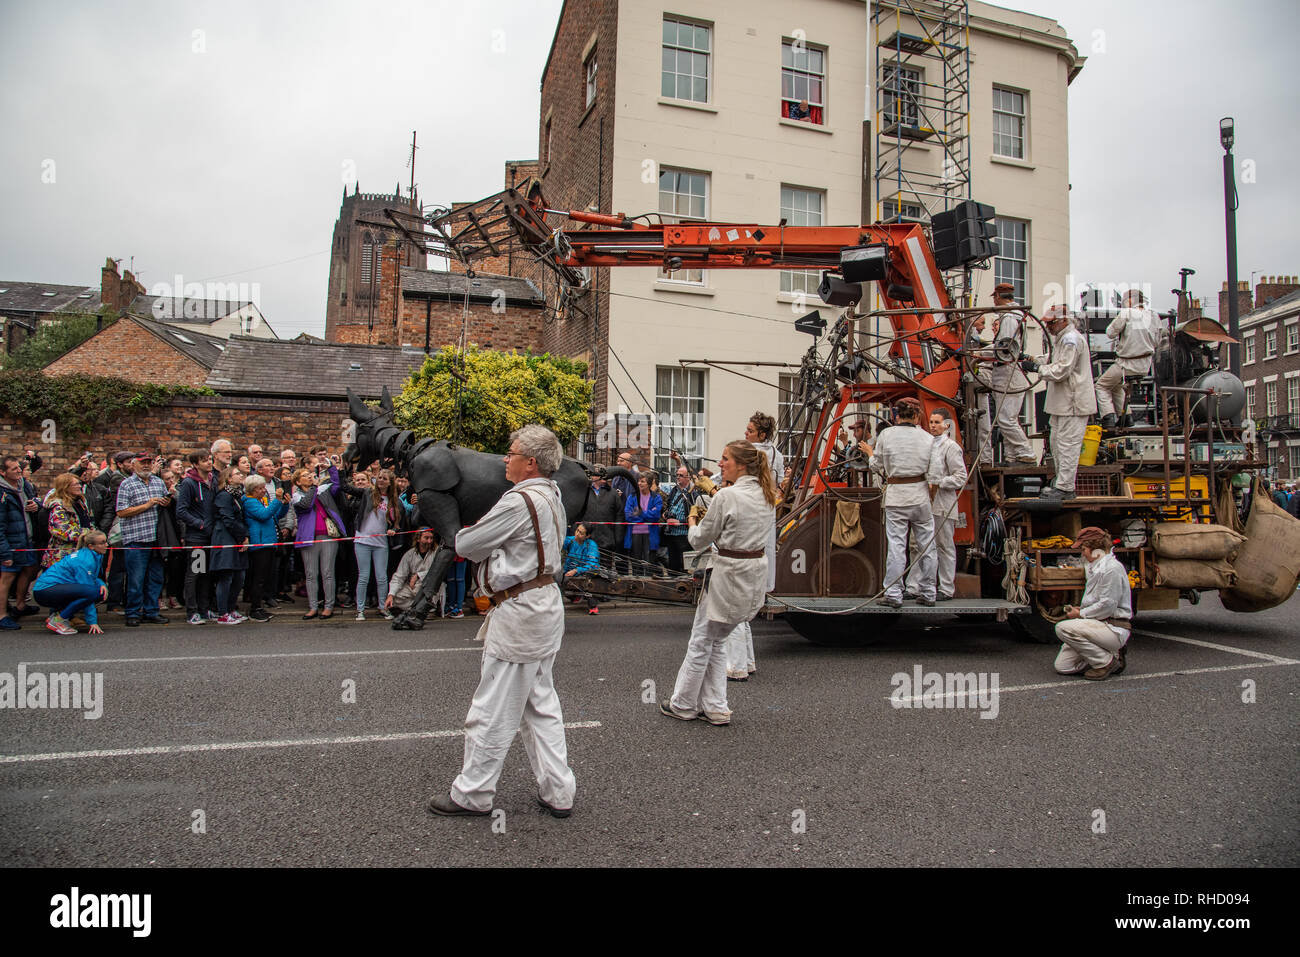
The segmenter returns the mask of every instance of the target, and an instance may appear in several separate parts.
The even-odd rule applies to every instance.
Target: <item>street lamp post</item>
[[[1227,302],[1229,334],[1235,341],[1229,345],[1229,366],[1233,374],[1240,374],[1240,343],[1237,265],[1236,216],[1238,199],[1235,182],[1235,162],[1232,151],[1234,142],[1235,126],[1233,118],[1225,116],[1220,123],[1220,140],[1225,152],[1223,161],[1224,175],[1228,292]]]

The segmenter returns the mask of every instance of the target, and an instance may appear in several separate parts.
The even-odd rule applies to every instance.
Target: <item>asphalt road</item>
[[[814,647],[778,620],[754,625],[759,671],[749,682],[728,684],[734,723],[725,728],[664,718],[651,701],[670,692],[689,629],[689,610],[629,605],[606,607],[598,618],[572,612],[556,671],[579,793],[573,817],[557,821],[532,806],[535,785],[518,741],[505,766],[493,819],[435,819],[422,808],[460,770],[462,724],[478,672],[477,620],[433,622],[421,633],[395,633],[382,621],[309,624],[287,616],[265,625],[112,627],[105,637],[62,639],[31,624],[0,643],[0,672],[77,670],[103,673],[103,715],[95,721],[69,710],[0,710],[0,861],[17,866],[884,865],[1280,866],[1300,863],[1297,739],[1300,649],[1299,602],[1253,616],[1230,615],[1213,599],[1142,620],[1123,677],[1099,683],[1057,677],[1051,667],[1056,648],[1018,642],[1007,627],[925,618],[864,649]],[[996,674],[1000,693],[983,708],[895,708],[893,675],[921,672]],[[343,702],[347,680],[355,681],[355,703]]]

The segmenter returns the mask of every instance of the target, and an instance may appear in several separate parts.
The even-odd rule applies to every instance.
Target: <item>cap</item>
[[[138,457],[136,453],[125,451],[119,451],[113,455],[112,459],[114,463],[119,464],[136,459]]]
[[[1109,549],[1113,543],[1113,538],[1107,531],[1095,526],[1091,526],[1081,529],[1071,547],[1078,548],[1086,547],[1096,549]]]
[[[922,404],[918,399],[911,397],[903,397],[896,402],[895,408],[901,410],[907,410],[918,415],[922,410]]]
[[[996,284],[993,290],[993,294],[996,296],[1003,295],[1012,295],[1014,292],[1014,284],[1004,282]]]

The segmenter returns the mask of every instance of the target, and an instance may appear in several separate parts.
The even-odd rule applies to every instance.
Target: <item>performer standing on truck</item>
[[[884,496],[885,527],[888,545],[884,594],[876,603],[895,608],[901,607],[908,553],[908,533],[912,534],[920,552],[918,563],[918,603],[930,607],[936,603],[936,552],[934,528],[927,478],[934,443],[931,435],[917,427],[922,406],[919,400],[908,397],[900,399],[894,407],[895,425],[880,432],[870,460],[870,469],[884,475],[886,484]]]
[[[1019,464],[1037,464],[1038,460],[1020,422],[1019,414],[1029,390],[1029,382],[1014,362],[986,365],[975,374],[976,383],[992,393],[994,415],[1003,443],[1004,458]],[[1009,311],[991,315],[993,344],[1011,342],[1015,355],[1022,354],[1024,347],[1024,312]],[[977,422],[977,444],[981,464],[992,465],[991,426],[988,415],[981,415]],[[993,293],[995,306],[1015,306],[1013,284],[1004,282],[996,285]]]
[[[1146,375],[1150,373],[1159,330],[1158,319],[1154,311],[1146,307],[1144,293],[1134,289],[1126,293],[1125,306],[1106,328],[1106,335],[1115,342],[1116,361],[1106,369],[1096,381],[1096,394],[1101,426],[1106,429],[1114,428],[1118,423],[1118,416],[1123,414],[1126,401],[1124,379],[1125,375]]]
[[[958,509],[957,500],[969,477],[961,448],[949,434],[953,421],[948,408],[940,407],[929,415],[928,430],[934,437],[927,477],[931,499],[930,505],[934,523],[937,560],[937,601],[953,600],[955,589],[956,550],[954,539]],[[912,568],[907,577],[907,591],[919,595],[919,543],[914,539],[911,546]]]
[[[1075,483],[1080,453],[1088,418],[1097,412],[1097,403],[1087,342],[1075,327],[1067,310],[1057,305],[1043,319],[1052,338],[1053,352],[1050,363],[1047,356],[1021,360],[1024,371],[1037,371],[1047,383],[1044,411],[1049,415],[1051,452],[1057,470],[1053,485],[1044,488],[1039,498],[1058,501],[1076,498]]]
[[[754,617],[762,606],[768,578],[767,542],[775,519],[776,488],[765,456],[747,441],[739,440],[728,443],[718,462],[722,481],[733,483],[717,492],[702,519],[697,519],[698,504],[690,511],[688,535],[691,547],[699,552],[714,544],[717,550],[698,606],[686,655],[678,673],[672,697],[660,702],[663,715],[687,721],[702,717],[713,725],[729,725],[731,716],[726,693],[727,639],[735,626]]]
[[[1112,553],[1112,537],[1100,527],[1086,527],[1081,530],[1071,547],[1080,549],[1085,565],[1086,586],[1080,606],[1065,606],[1066,619],[1056,624],[1055,629],[1063,644],[1054,665],[1056,672],[1065,675],[1080,675],[1089,680],[1101,680],[1123,671],[1126,665],[1125,647],[1131,632],[1132,606],[1128,574]]]

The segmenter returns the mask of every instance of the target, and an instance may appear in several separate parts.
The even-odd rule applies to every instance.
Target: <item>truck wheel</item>
[[[1043,644],[1059,644],[1060,640],[1055,631],[1055,624],[1061,618],[1053,615],[1035,597],[1033,609],[1029,612],[1009,615],[1008,620],[1014,633],[1023,640]]]
[[[901,615],[893,614],[826,615],[809,613],[788,613],[782,616],[798,634],[816,645],[834,647],[871,645],[887,640]]]

